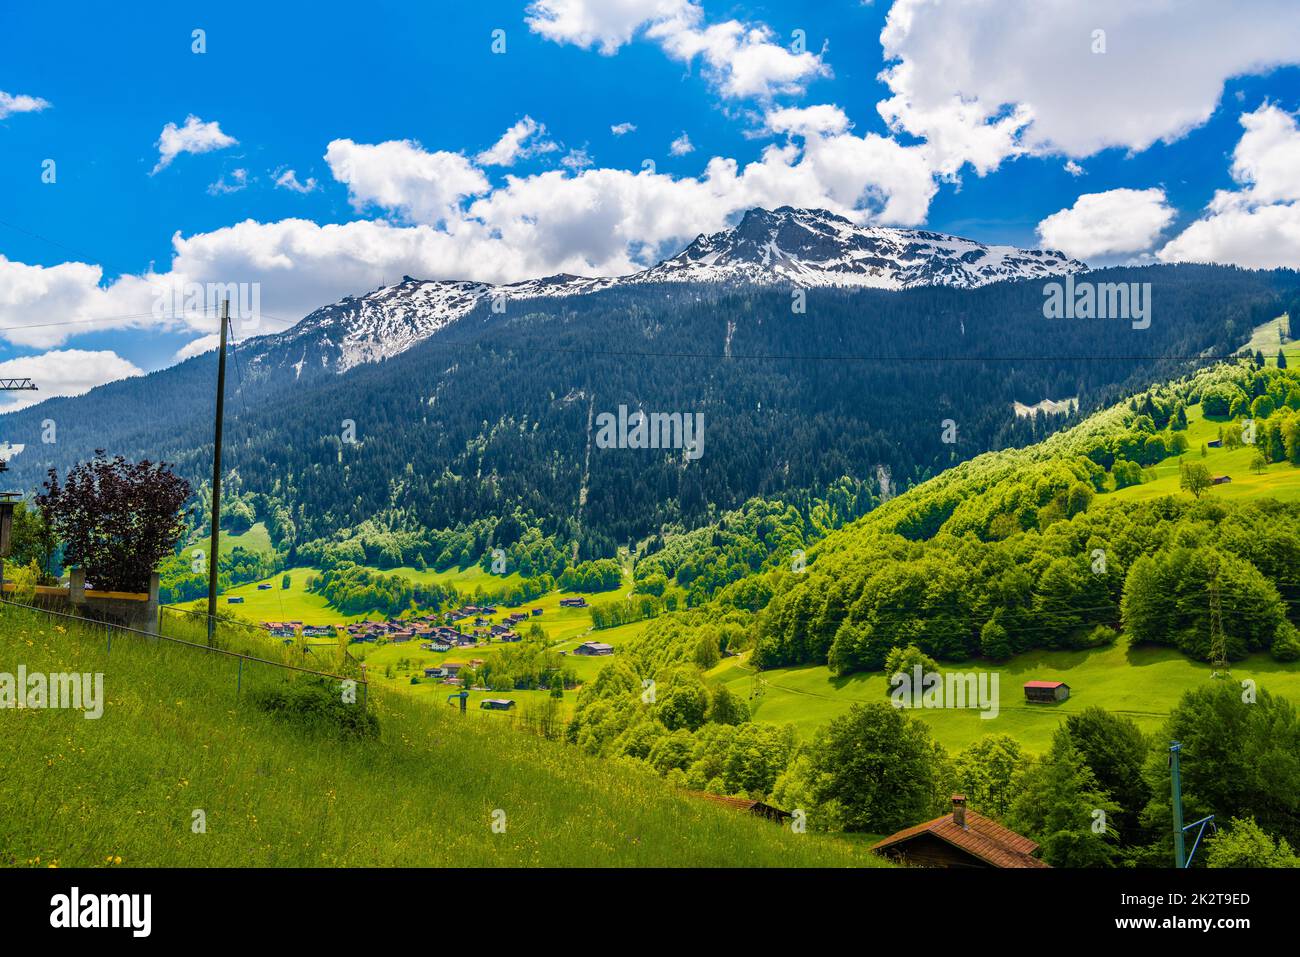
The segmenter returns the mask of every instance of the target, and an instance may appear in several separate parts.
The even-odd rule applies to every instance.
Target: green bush
[[[273,689],[258,689],[249,693],[249,699],[255,707],[275,717],[311,731],[352,738],[376,738],[379,733],[378,717],[368,711],[360,699],[353,703],[345,703],[338,683],[330,679],[300,679]]]
[[[1270,651],[1274,659],[1280,662],[1289,662],[1300,660],[1300,631],[1288,621],[1283,621],[1278,627]]]

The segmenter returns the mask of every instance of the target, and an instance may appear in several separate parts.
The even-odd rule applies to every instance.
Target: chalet
[[[744,798],[719,795],[698,791],[687,791],[691,796],[738,811],[752,814],[773,821],[779,822],[792,817],[791,812],[780,809],[760,801]]]
[[[1026,700],[1030,702],[1049,703],[1067,700],[1070,694],[1070,688],[1064,681],[1030,680],[1023,685]]]
[[[483,627],[491,624],[490,619],[480,616],[475,618],[474,623],[475,627]]]
[[[491,699],[483,699],[480,703],[480,708],[488,710],[510,710],[514,708],[516,704],[513,699],[504,699],[495,698]]]
[[[612,655],[614,650],[611,645],[599,642],[589,641],[581,644],[573,650],[573,654],[588,656],[603,656]]]
[[[587,607],[587,603],[585,597],[579,596],[571,598],[561,598],[559,602],[560,606],[565,607],[582,608]]]
[[[871,850],[907,865],[926,867],[971,868],[1047,868],[1051,866],[1033,856],[1039,848],[1036,843],[975,812],[967,810],[965,796],[957,794],[952,797],[953,810],[951,814],[902,830],[874,844]]]
[[[530,610],[533,617],[537,617],[542,615],[544,610],[543,608],[534,608]]]
[[[1206,444],[1208,448],[1221,448],[1223,443],[1222,444],[1222,439],[1215,439],[1207,442]]]
[[[452,646],[451,644],[439,642],[438,641],[427,643],[421,645],[422,650],[434,652],[447,652],[451,650]]]
[[[262,591],[271,590],[272,586],[270,583],[263,583],[257,585],[257,590]]]
[[[1225,474],[1226,475],[1213,476],[1212,481],[1212,485],[1221,485],[1230,483],[1232,480],[1230,476]]]
[[[520,635],[516,632],[508,630],[497,635],[497,640],[508,643],[519,642],[522,640]]]
[[[439,666],[424,667],[424,676],[428,678],[438,678],[443,677],[446,673],[443,667]]]
[[[464,664],[459,662],[444,662],[442,667],[444,671],[448,676],[455,677],[464,666]]]
[[[234,605],[237,604],[243,604],[245,601],[244,597],[240,596],[232,596],[227,599],[228,604]]]
[[[333,637],[335,634],[335,628],[331,625],[325,625],[321,626],[303,626],[303,633],[304,637]]]

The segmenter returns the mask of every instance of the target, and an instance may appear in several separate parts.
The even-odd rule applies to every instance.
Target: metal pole
[[[229,300],[225,299],[223,303],[221,321],[214,436],[214,452],[211,511],[211,533],[209,563],[209,585],[207,629],[208,643],[211,647],[215,642],[219,541],[221,485],[222,437],[223,424],[227,335]]]
[[[1185,838],[1183,824],[1183,811],[1181,793],[1180,766],[1181,742],[1173,741],[1170,748],[1171,789],[1174,841],[1174,850],[1175,866],[1180,869],[1185,868]]]

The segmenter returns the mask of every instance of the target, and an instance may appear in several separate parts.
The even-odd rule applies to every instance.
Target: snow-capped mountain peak
[[[857,225],[843,217],[824,210],[781,207],[775,210],[752,209],[731,229],[698,237],[680,254],[634,277],[643,281],[787,282],[804,286],[859,286],[897,290],[922,285],[947,285],[968,288],[1002,280],[1054,275],[1086,269],[1085,265],[1056,251],[994,246],[923,230]]]
[[[254,364],[274,353],[284,356],[299,377],[307,366],[341,371],[397,355],[470,313],[484,300],[513,301],[584,294],[618,286],[658,283],[694,283],[812,287],[841,286],[896,290],[935,284],[969,289],[996,281],[1047,277],[1085,270],[1087,266],[1056,251],[985,245],[974,241],[922,230],[860,225],[826,210],[786,207],[770,210],[754,207],[733,227],[694,239],[681,253],[640,272],[618,277],[584,277],[562,274],[500,285],[460,280],[416,280],[406,275],[400,283],[318,309],[286,332],[265,338]]]

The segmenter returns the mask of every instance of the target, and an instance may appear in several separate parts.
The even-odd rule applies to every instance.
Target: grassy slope
[[[974,710],[917,709],[910,714],[927,722],[937,740],[950,750],[959,750],[986,734],[1010,734],[1031,751],[1046,752],[1056,726],[1068,715],[1094,704],[1130,716],[1146,732],[1155,732],[1185,691],[1211,680],[1209,667],[1168,648],[1130,648],[1123,640],[1110,648],[1087,651],[1032,651],[1003,664],[973,663],[970,670],[990,670],[999,674],[999,715],[985,720]],[[792,723],[805,738],[856,703],[888,700],[889,685],[883,673],[858,674],[836,679],[825,666],[809,666],[762,671],[762,692],[754,703],[755,675],[742,659],[728,659],[708,674],[708,678],[726,683],[733,691],[750,702],[755,720],[779,724]],[[1300,702],[1300,663],[1281,664],[1262,653],[1232,665],[1232,679],[1254,678],[1262,688]],[[1072,698],[1059,705],[1026,705],[1021,685],[1031,679],[1063,680],[1071,686]],[[961,671],[961,666],[945,665],[943,670]]]
[[[1002,705],[1000,717],[986,720],[973,711],[916,711],[946,748],[959,749],[988,733],[1010,733],[1032,751],[1045,751],[1055,728],[1067,714],[1093,704],[1130,715],[1144,730],[1155,731],[1184,691],[1210,679],[1208,666],[1190,661],[1172,649],[1144,648],[1129,650],[1123,642],[1114,647],[1090,652],[1034,651],[998,667]],[[743,659],[729,659],[710,672],[709,679],[723,682],[751,703],[755,720],[780,724],[791,723],[806,737],[859,702],[887,699],[888,683],[882,672],[834,679],[826,666],[807,666],[762,672],[762,694],[754,699],[755,678]],[[1198,404],[1188,409],[1188,461],[1204,462],[1214,475],[1230,474],[1233,483],[1212,488],[1206,495],[1238,500],[1266,497],[1287,501],[1300,500],[1300,470],[1286,462],[1274,464],[1258,476],[1249,468],[1254,449],[1208,449],[1205,459],[1200,456],[1201,444],[1217,437],[1220,422],[1205,419]],[[1256,678],[1262,687],[1300,702],[1300,664],[1279,664],[1266,655],[1257,655],[1232,667],[1233,678]],[[1099,496],[1098,502],[1188,495],[1179,489],[1178,459],[1174,456],[1149,471],[1156,477],[1142,484]],[[1065,680],[1072,687],[1072,700],[1057,706],[1030,706],[1024,703],[1021,685],[1032,678]],[[1274,365],[1283,318],[1259,326],[1246,349],[1263,351],[1268,365]],[[1289,368],[1300,364],[1300,343],[1288,342],[1285,348]],[[982,662],[971,668],[990,667]]]
[[[1205,419],[1199,404],[1188,408],[1188,450],[1182,458],[1186,461],[1204,463],[1213,475],[1230,475],[1232,483],[1212,488],[1207,494],[1232,500],[1266,497],[1284,501],[1300,500],[1300,478],[1295,467],[1286,462],[1274,463],[1261,473],[1255,473],[1250,466],[1256,450],[1249,445],[1238,449],[1210,448],[1204,457],[1199,453],[1203,444],[1219,437],[1219,429],[1228,419]],[[1171,457],[1148,471],[1155,478],[1109,494],[1103,498],[1136,501],[1183,494],[1179,487],[1179,457]],[[1289,318],[1284,316],[1257,327],[1251,339],[1243,351],[1264,353],[1266,366],[1276,366],[1276,354],[1281,343],[1280,330],[1289,330]],[[1300,344],[1290,340],[1284,348],[1290,370],[1300,364]]]
[[[300,620],[309,625],[342,624],[383,617],[378,613],[346,615],[333,608],[322,596],[308,592],[305,587],[308,576],[320,574],[315,568],[298,567],[285,570],[291,577],[290,589],[281,589],[283,572],[260,582],[252,582],[232,588],[222,593],[220,600],[221,609],[256,622],[267,620]],[[414,568],[370,569],[381,574],[397,574],[419,584],[438,582],[452,584],[467,592],[472,592],[476,586],[501,587],[516,583],[519,576],[494,576],[474,566],[464,570],[452,569],[443,572],[421,571]],[[206,598],[180,606],[188,608],[206,608]],[[245,600],[243,605],[230,605],[226,598],[241,595]],[[260,592],[256,586],[265,583],[272,584],[272,589]]]
[[[488,721],[468,721],[401,696],[371,692],[384,729],[381,740],[354,744],[304,733],[261,714],[235,695],[235,662],[186,648],[122,638],[108,656],[99,641],[74,628],[55,627],[38,614],[5,609],[0,614],[0,671],[104,671],[107,704],[101,720],[86,720],[78,711],[1,710],[0,864],[94,866],[120,855],[123,866],[606,865],[858,865],[876,863],[859,848],[822,836],[803,835],[684,796],[646,770],[585,758],[573,749]],[[278,670],[255,666],[244,671],[244,689],[284,680]],[[494,809],[506,811],[507,833],[494,834],[489,825]],[[192,810],[206,811],[207,833],[191,833]]]

